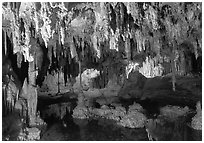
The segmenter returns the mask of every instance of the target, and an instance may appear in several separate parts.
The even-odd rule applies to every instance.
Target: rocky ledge
[[[101,117],[106,119],[110,119],[116,121],[118,125],[119,125],[130,128],[140,128],[144,127],[145,123],[147,119],[143,112],[144,110],[140,104],[136,103],[132,104],[134,105],[130,105],[128,111],[126,111],[126,110],[123,106],[119,105],[111,107],[110,107],[106,105],[101,106],[101,108],[88,108],[84,106],[85,107],[76,107],[73,112],[73,118],[86,119],[86,118],[99,117],[99,118]]]

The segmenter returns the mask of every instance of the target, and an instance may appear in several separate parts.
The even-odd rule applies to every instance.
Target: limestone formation
[[[201,104],[199,101],[196,106],[196,108],[197,114],[192,118],[191,127],[194,129],[198,130],[202,130],[202,113]]]

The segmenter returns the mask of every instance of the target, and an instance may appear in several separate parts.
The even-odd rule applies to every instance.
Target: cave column
[[[185,75],[186,71],[185,69],[186,69],[185,56],[183,51],[181,51],[180,56],[181,61],[180,66],[181,70],[180,68],[180,73],[181,75]]]
[[[28,99],[27,98],[28,111],[29,125],[32,126],[36,124],[36,120],[37,104],[37,92],[36,81],[36,77],[35,62],[33,61],[31,62],[29,62],[29,66],[28,73],[29,84]]]
[[[178,45],[176,43],[173,39],[173,48],[171,56],[171,60],[172,74],[172,88],[174,92],[176,90],[176,86],[175,88],[176,84],[176,74],[175,61],[175,52],[177,48],[176,46]]]

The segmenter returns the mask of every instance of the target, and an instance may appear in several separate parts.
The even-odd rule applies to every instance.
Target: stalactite
[[[78,70],[80,75],[83,68],[92,67],[99,63],[102,64],[106,59],[107,55],[114,51],[113,57],[110,61],[115,63],[114,59],[117,55],[120,60],[124,60],[123,55],[126,51],[126,55],[129,61],[131,61],[131,55],[137,55],[130,52],[133,48],[137,48],[137,52],[148,59],[143,64],[141,70],[150,77],[153,77],[158,74],[154,71],[159,71],[159,66],[160,62],[156,62],[155,57],[156,56],[164,51],[168,51],[166,55],[169,59],[171,57],[172,69],[172,85],[174,80],[174,64],[175,57],[172,57],[170,45],[174,39],[174,48],[186,40],[190,41],[195,45],[189,48],[194,51],[196,58],[201,54],[201,36],[202,32],[201,27],[202,23],[198,15],[202,15],[201,10],[201,5],[196,3],[185,9],[177,3],[167,4],[171,9],[164,12],[163,7],[150,3],[151,4],[139,3],[127,3],[127,10],[123,3],[112,4],[106,3],[101,3],[96,6],[90,6],[89,8],[94,17],[90,17],[90,13],[86,10],[89,6],[83,6],[83,10],[77,7],[75,10],[68,11],[62,4],[56,4],[55,6],[51,6],[47,3],[42,2],[40,10],[34,3],[23,3],[20,7],[19,15],[16,11],[15,6],[13,11],[12,3],[9,3],[8,6],[3,5],[3,24],[10,28],[4,31],[4,46],[5,54],[8,54],[8,38],[12,38],[14,54],[17,54],[17,64],[20,68],[23,57],[23,55],[25,60],[32,62],[32,55],[30,51],[36,48],[29,45],[30,39],[33,35],[29,30],[32,26],[32,24],[35,25],[35,34],[42,38],[48,50],[48,57],[53,70],[64,68],[64,81],[67,82],[67,77],[74,77]],[[101,79],[104,87],[112,71],[107,61],[108,65],[103,67]],[[62,54],[64,43],[69,43],[69,47],[65,48],[69,52]],[[185,66],[184,54],[180,54],[181,65]],[[150,46],[148,50],[145,44],[148,40],[150,42]],[[67,64],[63,64],[63,57],[67,57]],[[19,27],[19,20],[23,21],[22,27]],[[131,45],[131,38],[134,40],[135,44]],[[52,11],[54,7],[57,9],[57,13]],[[39,58],[35,57],[35,64]],[[164,41],[160,42],[163,37],[165,37]],[[109,49],[105,43],[109,43]],[[132,18],[134,22],[131,22],[130,18]],[[12,31],[12,36],[8,33]],[[128,33],[129,37],[126,37],[126,33]],[[177,70],[182,70],[182,67]],[[4,24],[8,22],[9,20],[9,24]],[[151,53],[157,53],[154,55]],[[79,13],[75,11],[80,11]]]
[[[79,62],[79,69],[80,81],[80,89],[82,89],[82,82],[81,69],[81,61],[79,60],[78,64]]]
[[[131,58],[131,52],[130,41],[130,37],[131,36],[127,35],[125,43],[125,46],[126,56],[129,61]]]
[[[60,93],[60,85],[59,78],[60,80],[59,73],[60,75],[60,70],[57,71],[58,77],[58,83],[57,84],[58,88],[58,92],[56,93]]]
[[[83,37],[81,43],[82,51],[82,55],[83,59],[85,54],[84,52],[84,50],[85,46],[84,48],[85,44],[84,42],[85,42]]]
[[[51,45],[48,46],[48,51],[47,56],[49,60],[49,69],[52,64],[52,50],[53,50]]]
[[[68,57],[64,58],[66,59],[65,64],[63,69],[64,75],[64,80],[65,86],[66,86],[68,75],[68,68],[67,70],[68,66]]]
[[[7,55],[7,35],[5,30],[4,33],[4,42],[5,46],[4,44],[5,51],[5,55]]]
[[[4,109],[3,113],[6,115],[7,106],[7,102],[6,97],[7,96],[6,93],[6,85],[4,84],[2,88],[3,94],[3,109]]]
[[[72,58],[76,57],[77,53],[76,48],[74,42],[74,41],[73,39],[70,44],[70,46],[71,58]],[[74,37],[72,38],[74,39]]]

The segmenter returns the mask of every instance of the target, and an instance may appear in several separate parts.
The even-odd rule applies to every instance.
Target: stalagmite
[[[175,67],[174,55],[174,51],[172,54],[171,60],[172,74],[172,88],[174,92],[176,90],[175,83],[176,83],[176,79],[175,74],[176,74]]]
[[[35,81],[36,77],[35,71],[34,66],[35,68],[34,60],[33,62],[29,62],[29,72],[28,70],[29,76],[29,85],[27,82],[27,78],[25,79],[22,89],[20,96],[25,98],[27,101],[28,112],[29,124],[30,125],[32,126],[35,125],[36,116],[37,106],[37,90]]]

